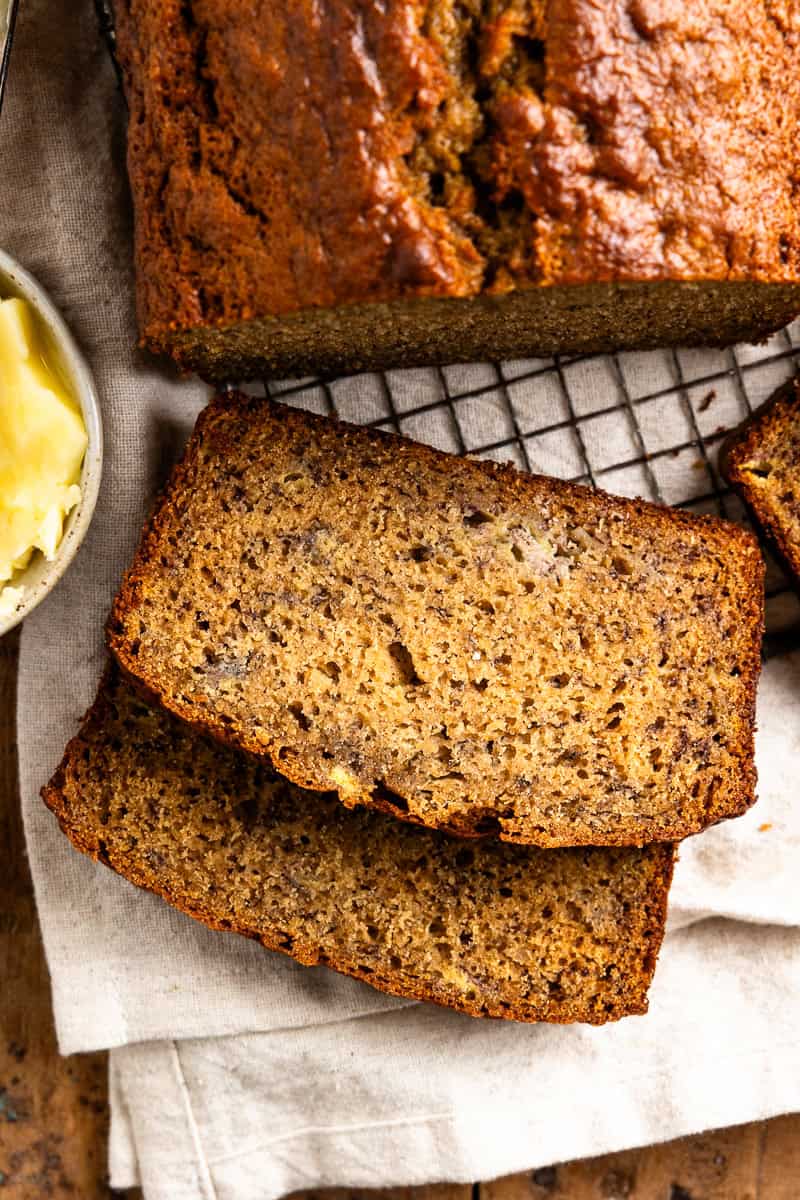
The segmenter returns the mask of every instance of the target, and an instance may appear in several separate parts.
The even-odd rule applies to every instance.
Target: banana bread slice
[[[721,344],[762,338],[800,312],[800,214],[795,187],[800,168],[800,82],[796,4],[734,0],[665,5],[649,0],[334,0],[312,5],[305,0],[115,0],[117,47],[129,106],[128,165],[134,207],[137,298],[141,337],[147,346],[215,379],[351,371],[369,367],[683,344]]]
[[[762,621],[762,560],[754,537],[738,527],[439,452],[409,441],[253,398],[220,397],[204,411],[115,602],[108,628],[111,648],[126,671],[170,710],[216,736],[271,759],[276,769],[304,787],[338,791],[345,804],[363,803],[461,835],[495,834],[512,841],[544,845],[633,844],[678,839],[746,808],[753,800],[753,713]]]
[[[800,380],[795,379],[782,388],[753,414],[724,444],[720,458],[723,474],[739,493],[776,552],[791,574],[796,586],[800,587]]]
[[[471,1014],[535,1021],[600,1023],[643,1011],[662,936],[674,848],[542,850],[491,843],[468,844],[364,810],[348,811],[331,795],[303,792],[254,759],[193,734],[187,725],[144,702],[117,673],[108,673],[95,703],[43,796],[75,846],[210,926],[246,934],[309,965],[322,963],[397,995],[433,1001]]]

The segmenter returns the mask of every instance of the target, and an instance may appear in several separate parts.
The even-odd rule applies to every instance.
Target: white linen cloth
[[[21,788],[28,848],[52,982],[58,1037],[63,1053],[112,1046],[112,1179],[117,1187],[141,1179],[148,1200],[269,1200],[292,1188],[469,1180],[800,1108],[800,1049],[797,1027],[800,975],[800,813],[798,805],[800,654],[770,660],[760,687],[758,751],[761,803],[749,814],[686,843],[676,872],[671,927],[653,985],[650,1015],[600,1029],[533,1027],[475,1021],[426,1006],[398,1001],[323,969],[306,970],[241,938],[213,933],[74,852],[37,796],[94,693],[103,658],[102,627],[116,584],[133,550],[145,510],[209,391],[197,381],[180,381],[135,353],[122,107],[89,0],[26,0],[21,12],[10,83],[0,126],[0,242],[46,284],[92,361],[102,401],[106,443],[103,486],[90,534],[66,578],[25,624],[20,662],[18,725]],[[351,418],[372,416],[367,385],[355,380],[336,389]],[[659,366],[655,356],[623,356],[634,377],[646,381]],[[607,429],[585,425],[588,454],[608,452]],[[603,389],[601,372],[583,376],[588,402]],[[437,428],[421,418],[413,436],[438,440]],[[532,384],[519,403],[550,403]],[[469,418],[478,424],[493,417],[489,402]],[[719,356],[693,356],[698,375]],[[531,443],[547,467],[548,442]],[[670,436],[667,406],[658,418]]]

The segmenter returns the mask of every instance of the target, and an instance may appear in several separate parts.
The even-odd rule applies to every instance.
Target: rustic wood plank
[[[40,937],[24,845],[16,774],[15,699],[19,635],[17,630],[0,640],[0,842],[5,854],[0,879],[0,1130],[0,1194],[10,1200],[40,1200],[44,1197],[98,1200],[112,1195],[107,1183],[106,1150],[108,1125],[107,1054],[84,1055],[63,1059],[58,1056],[51,1012],[49,982]]]
[[[753,1124],[684,1139],[667,1145],[652,1148],[644,1156],[638,1173],[643,1196],[656,1195],[668,1182],[670,1200],[755,1200],[762,1129],[761,1124]]]
[[[694,1136],[651,1147],[545,1168],[480,1185],[481,1200],[797,1200],[800,1195],[800,1114]]]
[[[762,1132],[761,1153],[756,1200],[797,1200],[800,1195],[800,1115],[779,1117],[764,1123]]]
[[[473,1200],[473,1194],[476,1189],[471,1185],[443,1184],[415,1187],[353,1190],[341,1188],[313,1190],[293,1194],[292,1200],[361,1200],[367,1196],[376,1200]]]

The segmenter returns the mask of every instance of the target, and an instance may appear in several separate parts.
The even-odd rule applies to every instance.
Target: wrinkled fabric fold
[[[127,1115],[115,1104],[114,1121],[120,1140],[140,1148],[138,1174],[148,1200],[271,1200],[300,1188],[342,1185],[354,1188],[472,1181],[653,1142],[790,1110],[800,1102],[797,1074],[800,1036],[786,1019],[786,998],[800,988],[800,931],[711,920],[674,934],[658,970],[649,1014],[602,1029],[498,1026],[425,1007],[299,1031],[132,1046],[112,1052]],[[112,1183],[121,1188],[135,1181],[120,1151],[112,1163]],[[309,1063],[314,1082],[298,1087],[293,1077],[299,1063]],[[751,970],[758,959],[775,964],[766,977]]]

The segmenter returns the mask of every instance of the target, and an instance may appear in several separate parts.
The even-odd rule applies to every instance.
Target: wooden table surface
[[[16,671],[19,637],[16,632],[0,640],[0,845],[4,850],[4,865],[0,877],[0,1196],[5,1200],[95,1200],[115,1196],[107,1182],[106,1151],[108,1124],[106,1053],[59,1058],[55,1045],[47,975],[24,848],[17,787],[14,718]],[[657,1146],[538,1170],[489,1183],[395,1190],[378,1194],[392,1200],[660,1200],[800,1200],[800,1114],[697,1136]],[[353,1193],[328,1193],[329,1200],[352,1200]]]

